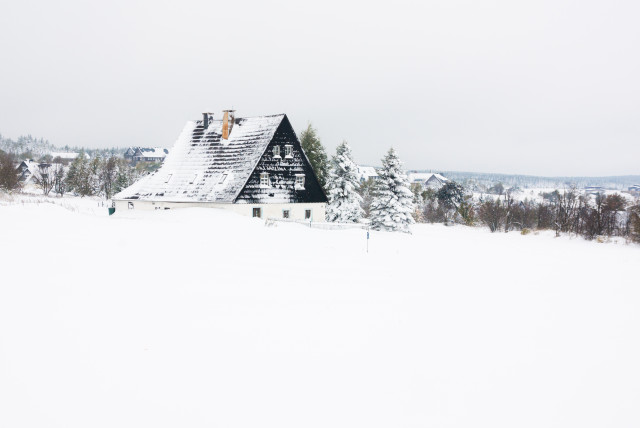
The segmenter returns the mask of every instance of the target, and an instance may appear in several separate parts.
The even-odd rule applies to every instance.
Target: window
[[[289,158],[292,157],[292,145],[285,145],[284,151],[285,155],[285,157]]]
[[[133,202],[128,202],[128,209],[134,209],[134,205]]]
[[[305,220],[311,220],[311,211],[312,210],[309,209],[305,210]]]
[[[290,211],[288,210],[283,210],[283,218],[288,219],[290,216]]]
[[[305,179],[305,175],[303,174],[296,174],[295,179],[295,188],[298,189],[304,189]]]
[[[261,218],[261,208],[253,208],[253,211],[252,216],[254,217]]]
[[[267,186],[267,188],[270,184],[269,175],[268,173],[261,173],[260,176],[260,186]]]
[[[280,146],[274,146],[273,149],[273,156],[276,157],[280,157]]]
[[[218,184],[220,184],[224,183],[228,175],[229,174],[223,173],[221,176],[221,177],[218,182]]]

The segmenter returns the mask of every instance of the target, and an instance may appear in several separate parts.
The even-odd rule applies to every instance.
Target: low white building
[[[284,218],[324,222],[327,199],[288,119],[284,114],[237,119],[231,110],[225,111],[222,119],[215,120],[212,113],[203,113],[203,120],[188,121],[180,136],[159,170],[143,178],[113,197],[116,210],[143,209],[148,210],[187,207],[209,207],[226,209],[249,216],[265,218]]]
[[[54,160],[58,158],[60,159],[62,163],[67,164],[71,162],[76,159],[79,155],[79,153],[75,152],[54,152],[50,153],[51,158]],[[88,159],[89,157],[85,152],[84,156]]]

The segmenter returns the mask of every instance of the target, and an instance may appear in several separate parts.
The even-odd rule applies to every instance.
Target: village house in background
[[[366,166],[357,166],[357,175],[358,179],[361,183],[364,182],[369,181],[367,180],[372,179],[374,180],[378,179],[378,175],[377,172],[374,167]]]
[[[38,171],[39,162],[34,162],[36,161],[29,159],[31,160],[26,160],[19,163],[16,169],[18,173],[20,186],[24,186],[29,184],[33,182],[34,178],[37,177]]]
[[[629,193],[636,196],[640,196],[640,184],[636,184],[629,187],[628,188]]]
[[[168,149],[160,148],[159,147],[153,148],[135,147],[131,147],[126,150],[124,154],[124,158],[135,164],[135,163],[140,162],[161,162],[165,159],[169,152]]]
[[[590,195],[604,194],[605,192],[605,188],[601,186],[585,186],[584,188],[585,194]]]
[[[50,152],[51,159],[56,160],[57,160],[64,165],[67,165],[74,161],[80,154],[75,152],[52,152],[51,154]],[[89,156],[85,153],[84,155],[88,160]]]
[[[428,189],[438,190],[447,183],[449,179],[440,174],[436,173],[408,172],[408,178],[410,183],[416,183],[422,185],[425,190]]]
[[[113,198],[116,210],[139,209],[167,209],[183,207],[206,207],[223,208],[249,216],[269,218],[286,218],[313,221],[324,221],[327,199],[288,119],[285,114],[240,118],[236,118],[233,110],[225,110],[221,119],[215,119],[212,113],[203,113],[202,120],[188,122],[162,166],[158,171],[143,178]]]

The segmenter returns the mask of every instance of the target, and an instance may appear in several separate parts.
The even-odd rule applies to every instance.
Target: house
[[[640,193],[640,184],[636,184],[629,187],[628,186],[628,191],[632,193]]]
[[[113,197],[116,211],[132,209],[169,209],[183,207],[210,207],[227,209],[249,216],[265,218],[286,218],[313,221],[324,221],[327,199],[288,119],[285,114],[253,117],[236,118],[233,110],[226,110],[222,119],[215,120],[212,113],[203,113],[203,119],[188,122],[159,170],[143,178]]]
[[[74,160],[79,156],[79,153],[73,152],[53,152],[49,155],[55,160],[59,158],[62,164],[67,165]],[[85,152],[84,156],[88,159],[89,157]]]
[[[449,179],[440,174],[434,173],[430,173],[410,172],[408,175],[408,179],[410,183],[417,183],[422,185],[424,189],[432,189],[437,190],[441,188],[445,184],[450,181]]]
[[[163,162],[169,152],[167,149],[157,147],[155,148],[131,147],[124,152],[124,158],[131,161],[135,163],[140,162]]]
[[[585,194],[590,195],[603,194],[606,192],[605,191],[604,187],[598,186],[587,186],[584,188]]]
[[[375,180],[379,178],[377,172],[374,167],[366,166],[357,166],[357,176],[359,181],[361,182],[365,182],[371,179]]]
[[[124,159],[128,160],[129,161],[133,161],[133,157],[135,152],[137,148],[135,147],[129,147],[124,153]]]
[[[19,182],[21,186],[26,185],[34,181],[34,178],[39,176],[39,162],[38,163],[31,159],[20,162],[16,169],[19,175]]]

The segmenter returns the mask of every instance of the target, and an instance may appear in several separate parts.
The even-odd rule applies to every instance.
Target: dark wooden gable
[[[236,198],[236,202],[257,203],[326,203],[327,199],[288,119],[286,114],[245,185]],[[304,174],[304,189],[296,189],[295,181],[298,174]],[[269,173],[270,186],[261,185],[261,173]],[[285,147],[288,145],[292,146],[292,157],[285,157]],[[280,146],[280,157],[274,156],[274,146]]]

